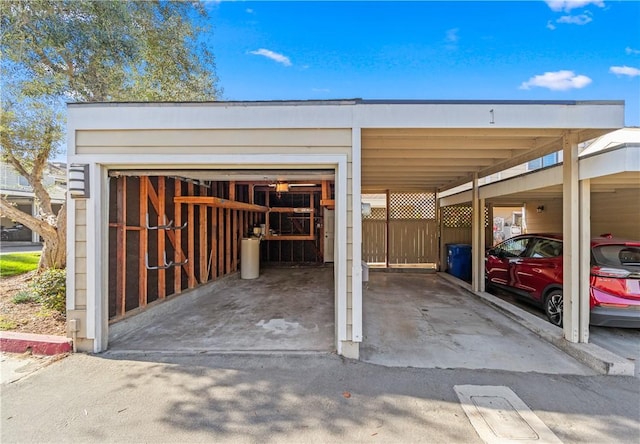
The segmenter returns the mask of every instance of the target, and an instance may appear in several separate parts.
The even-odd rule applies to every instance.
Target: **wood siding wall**
[[[604,233],[611,233],[618,237],[622,237],[636,240],[640,240],[640,188],[638,189],[628,189],[622,190],[612,193],[592,193],[591,198],[591,233],[593,237]]]
[[[75,234],[75,306],[76,310],[86,310],[87,297],[87,237],[86,214],[86,201],[80,199],[75,201],[75,217],[76,219]]]
[[[563,229],[563,206],[562,199],[548,199],[544,200],[527,201],[524,205],[525,211],[526,233],[561,233]],[[541,206],[544,206],[544,210],[538,214],[536,209]]]
[[[591,236],[597,236],[604,233],[611,233],[615,236],[636,239],[640,239],[640,223],[638,222],[640,213],[640,189],[624,189],[613,192],[591,194]],[[525,205],[526,210],[527,233],[546,232],[562,233],[562,200],[557,198],[552,200],[545,200],[527,201]],[[544,206],[544,210],[540,214],[535,210],[540,206]]]

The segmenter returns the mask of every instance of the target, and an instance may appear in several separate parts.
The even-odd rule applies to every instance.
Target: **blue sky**
[[[337,2],[255,2],[227,1],[207,3],[211,18],[212,34],[211,39],[224,100],[332,99],[336,98],[454,100],[460,99],[531,100],[626,100],[626,126],[640,126],[640,1],[574,0],[570,1],[420,2]]]

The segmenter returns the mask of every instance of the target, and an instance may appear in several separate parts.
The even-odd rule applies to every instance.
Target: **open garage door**
[[[234,350],[335,350],[334,300],[333,267],[324,260],[324,244],[325,232],[324,209],[334,209],[333,171],[154,171],[124,170],[109,172],[109,318],[111,323],[125,322],[114,329],[117,337],[112,345],[119,348],[146,350],[167,349]],[[257,246],[255,258],[243,247],[245,242]],[[135,331],[127,332],[126,321],[134,315],[142,316],[130,323]],[[170,299],[170,308],[157,308]],[[254,267],[256,272],[244,273]]]

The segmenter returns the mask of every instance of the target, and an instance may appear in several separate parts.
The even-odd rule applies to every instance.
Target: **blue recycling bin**
[[[472,258],[471,251],[471,245],[467,244],[446,244],[447,250],[447,272],[452,275],[460,279],[467,281],[471,281],[471,262]]]

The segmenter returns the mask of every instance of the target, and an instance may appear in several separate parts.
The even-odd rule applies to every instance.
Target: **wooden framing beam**
[[[116,192],[117,233],[116,262],[116,316],[124,316],[126,309],[126,242],[127,238],[126,229],[127,216],[126,207],[126,199],[127,177],[121,177],[117,179]]]
[[[145,261],[145,257],[148,257],[148,229],[142,229],[139,233],[138,277],[139,284],[138,305],[140,307],[145,307],[147,303],[148,293],[148,275]],[[148,214],[148,186],[149,182],[147,177],[140,177],[139,190],[139,223],[142,228]]]
[[[321,186],[321,199],[323,200],[327,200],[331,199],[331,195],[330,184],[328,180],[323,180]]]
[[[264,237],[265,240],[276,241],[298,241],[311,240],[315,240],[315,235],[270,235]]]
[[[208,249],[207,206],[205,205],[199,205],[199,271],[200,283],[206,283],[208,280]]]
[[[182,237],[180,231],[169,230],[164,232],[175,249],[174,258],[174,262],[184,262],[187,258],[182,249]],[[160,199],[152,186],[148,188],[148,194],[150,201],[158,213],[160,212]],[[182,225],[182,211],[181,204],[174,204],[174,226],[178,227]],[[175,278],[174,293],[179,293],[181,290],[181,267],[174,267]],[[182,192],[182,182],[176,178],[174,185],[175,195],[180,196]],[[182,265],[188,274],[193,274],[193,270],[189,268],[189,263]],[[165,208],[166,206],[166,199],[165,201]]]
[[[242,210],[265,213],[270,210],[268,207],[225,199],[217,197],[201,196],[183,196],[174,198],[174,203],[192,204],[205,205],[234,210]]]
[[[308,207],[302,207],[298,208],[290,207],[274,207],[269,209],[269,212],[278,213],[302,213],[304,214],[309,213],[313,213],[315,209]]]
[[[212,279],[215,280],[217,277],[217,263],[218,245],[217,241],[218,221],[218,213],[219,209],[215,207],[211,207],[211,230],[210,234],[211,240],[211,249],[209,261],[210,274]]]
[[[184,255],[181,245],[182,238],[180,230],[173,235],[174,255],[174,261],[179,262],[183,261]],[[174,267],[174,293],[176,294],[182,292],[182,267]],[[175,226],[182,226],[182,220],[181,203],[174,203],[174,222]],[[177,197],[181,196],[182,192],[182,183],[179,179],[175,179],[174,186],[174,196]]]
[[[231,209],[225,209],[225,270],[225,274],[231,272],[233,263],[232,256],[232,244],[231,213]]]
[[[225,276],[225,227],[224,223],[225,219],[225,212],[228,211],[223,208],[217,208],[218,216],[218,276]]]
[[[218,211],[218,276],[225,276],[225,270],[224,268],[225,264],[225,258],[224,254],[226,250],[224,231],[225,232],[224,222],[225,220],[225,208],[212,207]],[[218,182],[218,197],[222,197],[224,194],[224,185],[222,182]]]
[[[333,199],[321,199],[320,204],[320,205],[324,207],[328,207],[330,209],[334,209],[335,207],[335,200]]]
[[[166,223],[164,215],[166,214],[166,184],[164,176],[158,176],[158,189],[157,193],[158,197],[158,204],[157,208],[158,218],[158,224]],[[158,298],[163,300],[166,296],[166,270],[162,269],[158,270]],[[158,262],[162,257],[163,259],[166,252],[165,230],[157,230],[158,240],[157,250],[158,254]],[[153,188],[150,182],[148,188]]]
[[[232,217],[232,232],[231,236],[232,248],[231,271],[237,271],[238,267],[238,233],[239,229],[238,222],[238,210],[241,208],[234,208],[231,215]],[[240,202],[236,202],[236,185],[235,181],[229,181],[229,200],[238,203]]]
[[[311,192],[316,192],[321,191],[321,187],[317,186],[307,186],[301,187],[295,186],[297,187],[290,187],[289,191],[286,192],[286,194],[307,194]],[[259,186],[257,185],[254,187],[255,191],[268,192],[275,192],[275,189],[273,187],[265,186]],[[288,183],[291,185],[291,182]]]
[[[194,225],[195,221],[195,213],[193,205],[189,205],[187,209],[187,223],[188,221],[187,229],[188,241],[187,239],[188,247],[188,261],[187,266],[189,270],[188,279],[188,288],[194,288],[197,283],[195,275],[195,229]],[[188,195],[193,197],[194,191],[194,183],[188,183]]]

